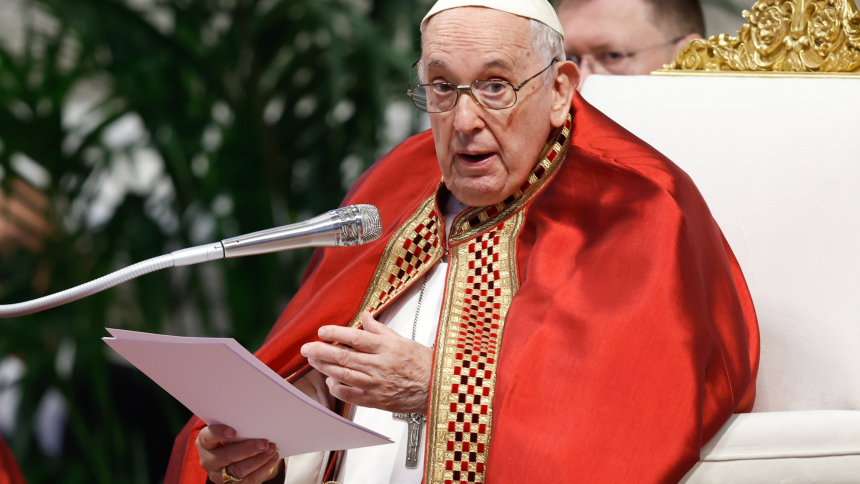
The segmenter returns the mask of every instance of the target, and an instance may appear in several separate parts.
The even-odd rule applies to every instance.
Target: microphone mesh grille
[[[362,239],[364,243],[375,241],[382,235],[382,224],[378,209],[374,205],[364,204],[354,205],[358,210],[361,222],[363,235]]]

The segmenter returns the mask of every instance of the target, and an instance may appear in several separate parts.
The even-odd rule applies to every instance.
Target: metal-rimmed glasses
[[[529,82],[542,74],[560,60],[555,57],[549,65],[533,76],[527,79],[515,87],[509,82],[503,79],[475,80],[469,85],[457,85],[445,82],[440,82],[425,84],[420,84],[414,87],[410,85],[407,95],[411,97],[413,102],[417,108],[429,113],[441,113],[451,111],[457,105],[461,92],[466,91],[478,105],[491,110],[501,110],[513,107],[517,101],[517,93]]]

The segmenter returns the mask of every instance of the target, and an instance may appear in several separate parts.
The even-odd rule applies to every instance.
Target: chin
[[[492,205],[503,201],[506,197],[501,195],[502,191],[494,188],[459,186],[454,188],[448,187],[459,201],[467,205],[476,207]]]

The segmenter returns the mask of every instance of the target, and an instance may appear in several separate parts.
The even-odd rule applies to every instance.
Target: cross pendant
[[[393,415],[394,419],[401,420],[408,423],[408,436],[406,462],[406,468],[415,470],[418,466],[418,462],[422,430],[427,418],[423,415],[415,413],[404,414],[394,413]]]

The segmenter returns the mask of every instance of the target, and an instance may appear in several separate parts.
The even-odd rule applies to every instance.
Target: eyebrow
[[[427,66],[425,67],[431,68],[429,67],[440,68],[444,68],[448,65],[442,60],[436,59],[432,59],[427,62]]]
[[[504,70],[509,72],[513,71],[513,66],[508,62],[502,59],[494,59],[487,61],[483,64],[483,68],[487,69],[494,68]]]

